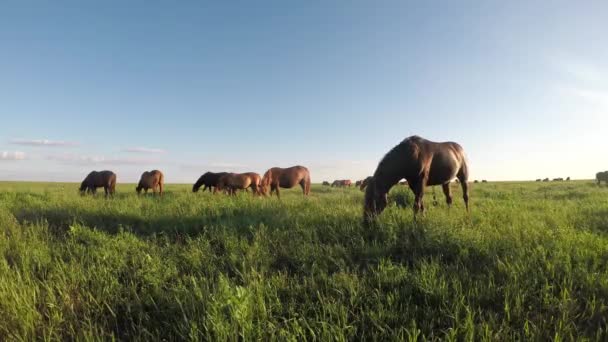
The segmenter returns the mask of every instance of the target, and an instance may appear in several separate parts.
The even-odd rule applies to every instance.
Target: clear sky
[[[357,179],[373,173],[379,159],[403,138],[415,134],[437,141],[458,141],[467,151],[473,179],[512,180],[554,177],[593,178],[596,171],[608,168],[608,1],[275,1],[6,1],[0,8],[0,180],[79,181],[90,170],[112,169],[122,181],[136,181],[142,171],[157,168],[164,171],[167,182],[192,182],[206,170],[263,172],[270,166],[308,165],[314,182],[339,178]]]

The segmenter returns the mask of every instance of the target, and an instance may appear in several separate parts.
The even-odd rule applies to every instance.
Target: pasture
[[[414,222],[410,189],[396,185],[389,195],[389,206],[369,229],[361,225],[363,194],[359,189],[312,186],[311,195],[304,199],[300,188],[282,191],[282,198],[257,198],[243,192],[235,197],[191,192],[191,185],[166,185],[164,197],[136,196],[134,184],[118,184],[114,199],[77,195],[78,184],[44,183],[0,183],[0,340],[66,339],[187,340],[434,340],[536,340],[607,339],[608,295],[608,189],[586,181],[550,183],[488,183],[471,185],[471,215],[466,215],[459,186],[453,184],[454,208],[447,210],[440,187],[436,189],[439,205],[433,208],[430,187],[425,198],[427,213]]]

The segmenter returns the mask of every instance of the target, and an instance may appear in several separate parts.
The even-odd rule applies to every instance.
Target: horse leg
[[[275,188],[276,194],[278,199],[280,199],[280,193],[279,186],[278,184]]]
[[[446,202],[448,206],[448,208],[450,208],[452,204],[452,198],[450,188],[450,183],[446,183],[442,185],[442,187],[443,191],[446,198]]]
[[[303,195],[307,195],[306,190],[306,184],[305,180],[302,180],[300,183],[300,185],[303,191]]]
[[[108,186],[104,186],[105,197],[107,198],[109,195],[109,188]]]
[[[414,218],[415,218],[419,211],[424,210],[423,208],[422,201],[424,190],[424,186],[422,185],[423,183],[419,181],[420,182],[412,183],[410,187],[414,193],[415,197],[414,205],[413,206],[414,214]]]
[[[466,211],[469,212],[469,195],[468,182],[465,180],[460,180],[461,185],[463,193],[463,198],[465,203]]]

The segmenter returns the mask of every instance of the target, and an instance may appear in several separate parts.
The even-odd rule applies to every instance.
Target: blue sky
[[[44,1],[33,3],[13,1],[2,4],[0,19],[0,179],[78,181],[91,169],[113,169],[122,181],[136,181],[143,170],[157,168],[164,171],[168,182],[193,182],[205,170],[264,171],[270,166],[308,165],[315,182],[337,178],[358,179],[372,173],[382,155],[408,135],[417,134],[435,141],[457,140],[467,151],[473,179],[510,180],[556,177],[592,178],[598,170],[608,169],[606,133],[608,115],[608,2],[526,1],[425,1],[348,1],[120,2]]]

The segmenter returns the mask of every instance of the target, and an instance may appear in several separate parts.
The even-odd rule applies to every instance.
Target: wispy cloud
[[[125,152],[136,153],[140,153],[155,154],[166,153],[166,150],[157,148],[137,147],[129,147],[122,150]]]
[[[594,64],[585,62],[577,61],[558,62],[559,69],[560,69],[574,79],[580,82],[591,83],[599,82],[604,80],[603,75],[606,72]]]
[[[604,116],[608,110],[608,83],[605,81],[608,80],[608,70],[604,69],[593,63],[577,61],[563,61],[558,64],[560,70],[563,74],[568,76],[568,80],[563,81],[561,84],[557,84],[555,88],[558,94],[565,97],[578,104],[585,107],[584,111],[589,115],[600,115]]]
[[[14,139],[9,142],[14,145],[37,146],[61,147],[75,146],[80,145],[77,142],[63,141],[43,139]]]
[[[14,151],[15,152],[9,151],[3,151],[1,152],[0,153],[0,160],[23,160],[27,157],[26,156],[24,152]]]
[[[89,165],[96,164],[119,165],[140,165],[153,164],[158,163],[158,160],[149,159],[143,158],[110,158],[103,156],[92,156],[69,154],[60,155],[48,156],[47,159],[50,160],[57,161],[70,164],[80,164]]]

